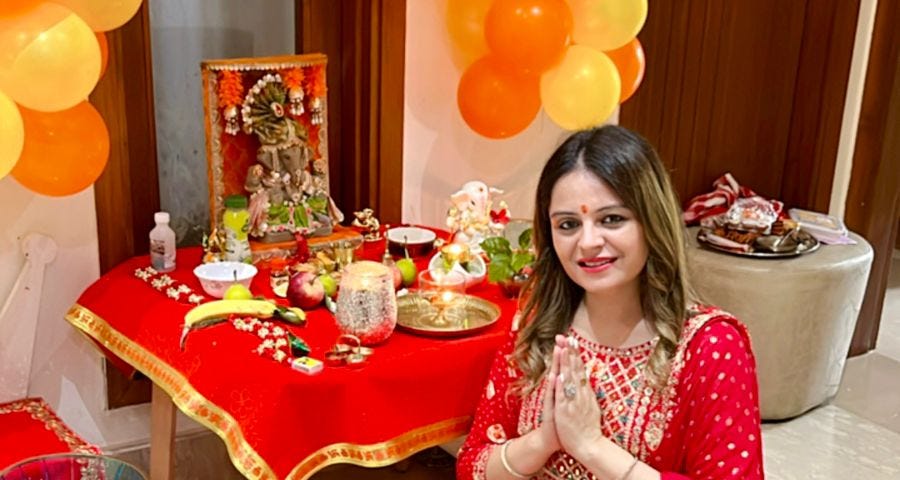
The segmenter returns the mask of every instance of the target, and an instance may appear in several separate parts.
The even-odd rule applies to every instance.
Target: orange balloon
[[[17,181],[34,192],[50,196],[62,196],[74,194],[90,186],[103,172],[109,157],[110,146],[108,130],[102,117],[90,103],[83,102],[70,109],[56,112],[40,112],[20,107],[25,131],[25,141],[21,156],[11,173]]]
[[[573,22],[571,11],[565,0],[495,0],[488,12],[485,24],[485,38],[492,53],[501,61],[535,74],[540,74],[560,61],[570,40]]]
[[[101,56],[101,61],[100,78],[104,75],[108,65],[109,54],[108,47],[108,42],[104,33],[100,32],[95,32],[96,37],[100,48]]]
[[[6,18],[20,15],[34,8],[44,0],[5,0],[0,2],[0,18]]]
[[[452,42],[456,48],[454,53],[458,54],[462,65],[467,66],[477,59],[486,54],[488,50],[484,33],[486,16],[492,0],[448,0],[446,13],[448,33]]]
[[[643,78],[645,70],[645,56],[641,45],[638,39],[634,38],[632,41],[617,49],[604,52],[614,63],[620,75],[621,83],[621,88],[620,103],[624,103],[636,90],[639,86]]]
[[[465,71],[460,80],[457,95],[458,105],[464,121],[476,132],[486,137],[497,139],[510,137],[524,130],[535,118],[540,108],[539,77],[518,72],[499,63],[495,58],[488,56],[480,59],[474,63]]]
[[[31,8],[22,10],[16,15],[6,17],[0,16],[0,89],[20,105],[30,109],[44,111],[57,111],[71,108],[85,100],[98,82],[101,63],[100,49],[93,31],[81,18],[70,10],[55,3],[43,2]]]
[[[115,29],[128,22],[140,8],[141,0],[51,0],[57,3],[64,5],[80,16],[94,31],[106,31]]]

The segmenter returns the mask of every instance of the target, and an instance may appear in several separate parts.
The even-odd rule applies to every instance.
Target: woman
[[[536,195],[534,238],[538,256],[518,332],[516,325],[508,343],[498,352],[470,434],[460,452],[456,475],[461,479],[559,478],[564,479],[762,479],[763,473],[755,363],[745,327],[726,312],[694,303],[686,274],[684,232],[678,202],[666,172],[654,149],[640,136],[621,127],[607,126],[574,134],[557,149],[542,171]]]

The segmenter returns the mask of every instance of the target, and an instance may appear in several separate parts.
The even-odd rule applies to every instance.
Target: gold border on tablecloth
[[[246,478],[258,480],[278,479],[271,468],[247,442],[237,421],[223,409],[210,401],[194,389],[183,375],[166,363],[110,326],[105,320],[87,308],[77,303],[70,308],[65,317],[73,326],[100,342],[113,353],[136,368],[164,390],[181,411],[217,434],[225,443],[232,463]],[[466,416],[442,421],[412,430],[388,441],[369,445],[357,445],[346,443],[337,443],[321,448],[296,465],[288,475],[288,479],[304,480],[321,469],[334,464],[347,463],[368,467],[381,467],[404,459],[420,450],[444,443],[467,433],[471,417]]]

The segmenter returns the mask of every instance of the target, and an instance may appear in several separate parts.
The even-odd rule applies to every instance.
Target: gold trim
[[[56,435],[57,439],[66,444],[71,452],[93,454],[102,454],[101,450],[83,439],[61,420],[43,398],[33,397],[0,404],[0,415],[15,413],[28,413],[33,420],[41,422],[45,429]]]
[[[345,463],[368,467],[383,467],[404,459],[421,450],[444,443],[468,433],[471,417],[466,416],[442,421],[412,430],[390,440],[370,445],[358,445],[347,443],[335,443],[322,448],[310,455],[293,469],[286,478],[290,480],[304,480],[325,467],[340,463]]]
[[[182,374],[160,359],[116,330],[103,319],[87,308],[76,303],[66,314],[65,319],[78,329],[98,341],[113,353],[140,371],[163,389],[181,411],[217,434],[225,442],[232,464],[248,479],[265,480],[277,478],[271,468],[247,442],[236,420],[223,409],[208,400],[194,388]],[[337,463],[348,463],[366,467],[379,467],[391,464],[406,458],[420,450],[444,443],[467,433],[471,417],[467,416],[442,421],[412,430],[384,442],[368,445],[357,445],[346,443],[337,443],[326,446],[311,454],[293,468],[286,478],[293,480],[304,480],[323,468]]]

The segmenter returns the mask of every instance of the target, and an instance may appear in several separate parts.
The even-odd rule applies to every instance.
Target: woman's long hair
[[[585,292],[567,276],[553,247],[549,214],[550,201],[553,188],[561,177],[582,167],[606,182],[634,214],[642,226],[648,249],[648,259],[641,274],[640,289],[643,312],[660,338],[649,358],[647,373],[652,385],[659,388],[667,381],[670,361],[674,355],[687,313],[688,305],[693,299],[686,272],[685,245],[686,232],[683,225],[680,206],[668,175],[656,152],[643,137],[622,127],[611,125],[574,133],[556,150],[542,170],[536,194],[534,220],[534,242],[537,254],[533,276],[523,295],[525,305],[522,313],[523,325],[516,343],[514,361],[524,374],[517,391],[524,394],[534,389],[548,368],[556,334],[564,334],[571,325],[575,311]]]

